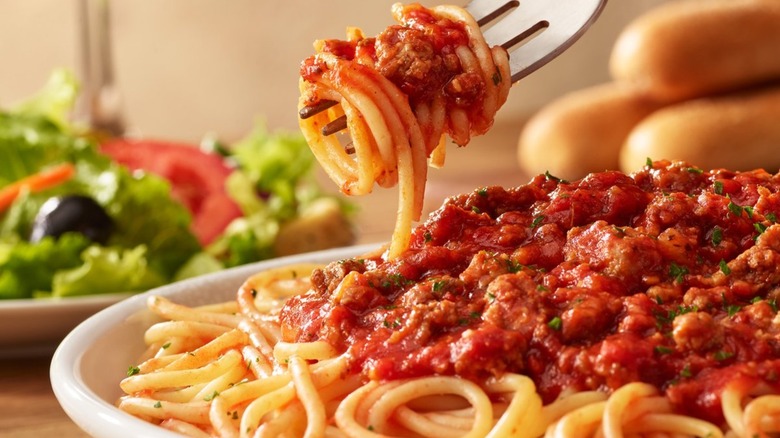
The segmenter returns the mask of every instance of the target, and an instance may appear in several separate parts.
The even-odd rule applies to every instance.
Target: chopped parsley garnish
[[[520,263],[511,259],[507,259],[506,261],[506,265],[507,269],[510,273],[516,273],[522,270],[524,266]]]
[[[723,193],[723,183],[720,181],[714,181],[713,186],[713,190],[715,194],[722,195]]]
[[[732,201],[730,201],[728,205],[728,208],[731,213],[737,216],[741,216],[742,215],[743,207],[740,206],[736,204]]]
[[[155,408],[161,408],[162,406],[161,402],[159,401],[158,401],[152,406]]]
[[[754,210],[752,206],[743,206],[742,208],[746,213],[748,217],[752,219]]]
[[[127,371],[127,376],[129,377],[137,374],[140,373],[140,368],[136,366],[130,366]]]
[[[557,331],[561,330],[562,326],[562,320],[560,317],[556,316],[557,317],[554,317],[549,321],[547,325],[552,329]]]
[[[214,392],[204,397],[204,401],[210,401],[217,397],[219,394],[219,392],[215,390]]]
[[[731,270],[725,260],[721,260],[719,263],[720,271],[725,275],[729,275],[731,272]]]
[[[477,214],[480,214],[481,212],[479,208],[475,206],[472,206],[471,209],[471,211]]]
[[[164,349],[164,350],[169,348],[171,344],[172,343],[168,342],[161,346],[163,347],[160,348]]]
[[[690,173],[701,174],[704,172],[703,170],[695,167],[688,167],[686,170]]]
[[[721,297],[723,310],[727,312],[728,316],[730,317],[736,314],[741,308],[741,306],[736,304],[728,304],[727,299],[727,297],[725,293],[721,293]]]
[[[487,188],[481,188],[477,190],[477,194],[484,197],[487,196],[488,192]]]
[[[769,212],[765,214],[765,218],[770,221],[770,222],[775,223],[777,222],[777,218],[774,212]]]
[[[673,349],[662,345],[658,345],[654,347],[654,351],[659,354],[662,355],[669,354],[673,352]]]
[[[432,241],[432,235],[430,231],[425,231],[423,235],[424,240],[426,243]]]
[[[659,325],[670,323],[678,316],[689,313],[693,312],[697,312],[699,310],[698,306],[683,306],[679,305],[676,309],[668,310],[666,314],[659,312],[654,312],[654,316],[655,316]]]
[[[567,183],[567,181],[561,178],[555,176],[549,173],[551,172],[547,171],[544,174],[547,179],[553,181],[560,183]]]
[[[649,157],[647,157],[646,160],[645,165],[650,168],[654,167],[653,166],[653,160]]]
[[[393,328],[393,329],[401,327],[401,323],[399,318],[397,318],[393,321],[384,320],[382,325],[386,328]]]
[[[734,353],[720,350],[714,353],[714,359],[718,361],[722,361],[734,356]]]
[[[669,271],[669,276],[677,283],[681,283],[685,275],[688,274],[688,270],[685,266],[680,266],[673,262],[670,266]]]
[[[531,224],[531,228],[535,228],[539,226],[544,220],[546,218],[542,215],[539,215],[534,218]]]
[[[692,376],[692,373],[688,364],[686,364],[680,372],[680,376],[684,378],[688,378]]]
[[[388,274],[387,278],[382,282],[382,286],[386,288],[392,286],[401,287],[407,285],[411,283],[411,281],[399,273],[391,273],[393,274]]]
[[[761,234],[766,231],[767,227],[767,226],[761,223],[756,222],[756,223],[753,224],[755,230],[760,234]]]
[[[446,281],[442,280],[436,280],[438,281],[434,281],[432,288],[433,293],[434,292],[441,292],[444,288],[446,285]]]
[[[723,231],[720,227],[716,226],[713,229],[711,237],[711,241],[713,246],[718,246],[722,241],[723,235]]]

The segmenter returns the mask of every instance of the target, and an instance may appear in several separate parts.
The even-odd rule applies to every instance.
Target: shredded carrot
[[[75,174],[75,166],[68,162],[45,169],[40,172],[26,177],[12,183],[0,189],[0,212],[5,211],[24,190],[35,192],[56,186],[70,179]]]

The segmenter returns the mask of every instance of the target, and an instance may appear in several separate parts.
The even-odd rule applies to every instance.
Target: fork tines
[[[475,0],[472,1],[464,7],[472,16],[480,26],[483,26],[509,10],[513,9],[519,5],[519,0]]]
[[[512,9],[498,20],[494,20],[499,14],[486,14],[495,22],[482,33],[489,45],[500,45],[509,51],[511,78],[513,83],[527,76],[560,54],[572,45],[598,17],[606,4],[606,0],[569,0],[565,1],[535,0],[523,0],[508,7],[501,6],[508,2],[502,0],[474,0],[465,8],[471,12],[476,7],[482,10],[482,3],[491,3],[496,10],[501,7],[505,8],[502,13]]]
[[[337,104],[338,102],[331,100],[321,100],[317,102],[317,103],[305,106],[299,112],[299,116],[301,119],[305,119],[317,114]]]

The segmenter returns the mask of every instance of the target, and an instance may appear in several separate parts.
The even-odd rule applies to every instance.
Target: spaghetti
[[[443,166],[445,151],[444,135],[448,134],[458,145],[465,146],[472,136],[485,133],[491,127],[495,113],[505,101],[511,85],[507,52],[501,47],[488,47],[476,22],[465,10],[454,6],[439,6],[428,9],[421,6],[395,4],[391,11],[399,24],[388,28],[376,38],[366,38],[359,29],[350,28],[346,40],[320,40],[315,43],[316,54],[303,61],[301,72],[299,109],[304,110],[336,104],[326,110],[300,120],[300,127],[318,161],[344,194],[363,195],[372,191],[374,184],[384,187],[399,186],[399,208],[389,253],[392,258],[406,249],[413,221],[419,220],[422,210],[428,158],[433,166]],[[322,130],[339,117],[344,117],[351,142],[345,146],[340,135],[327,135]]]
[[[571,183],[544,174],[515,189],[487,188],[449,199],[426,223],[414,229],[411,247],[393,260],[379,253],[319,266],[293,266],[255,274],[239,289],[236,301],[191,309],[153,296],[148,306],[163,319],[147,330],[148,355],[120,385],[127,394],[118,404],[121,409],[172,430],[195,436],[502,437],[772,437],[780,433],[780,322],[777,306],[780,261],[780,176],[762,172],[703,171],[682,163],[657,162],[631,176],[606,171]]]

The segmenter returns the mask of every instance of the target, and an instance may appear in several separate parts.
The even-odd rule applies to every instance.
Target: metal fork
[[[464,7],[484,30],[483,35],[489,46],[499,45],[510,53],[510,70],[512,83],[516,82],[532,73],[559,55],[573,44],[590,26],[598,17],[606,4],[607,0],[472,0]],[[336,104],[334,101],[322,101],[316,105],[302,108],[298,116],[303,119],[310,117]],[[346,119],[343,115],[322,127],[322,135],[331,135],[346,128]]]
[[[80,37],[81,72],[84,89],[81,96],[80,109],[82,119],[95,131],[120,137],[125,132],[121,93],[114,76],[110,19],[109,0],[81,0],[79,3],[78,18]]]
[[[599,16],[606,4],[606,0],[473,0],[464,7],[475,19],[480,26],[490,26],[482,33],[489,45],[500,45],[510,52],[510,70],[513,83],[527,76],[559,55],[579,39],[582,35]],[[523,44],[512,50],[516,45]]]

